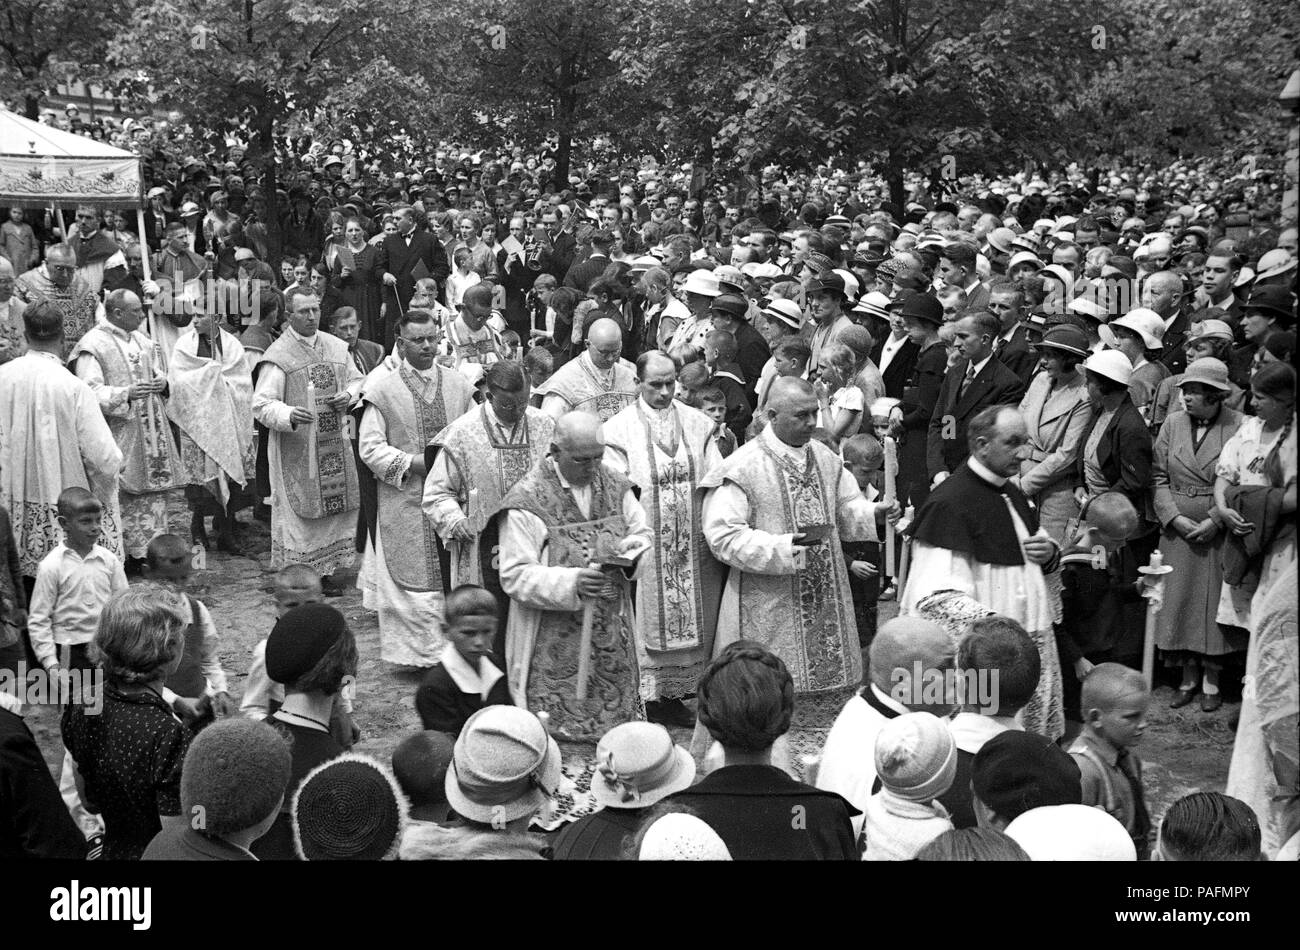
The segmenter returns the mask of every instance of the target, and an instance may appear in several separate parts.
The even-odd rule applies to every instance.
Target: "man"
[[[150,189],[147,195],[148,207],[144,215],[146,244],[154,252],[162,248],[167,225],[179,219],[178,215],[168,207],[169,196],[167,187],[155,187]]]
[[[449,325],[447,331],[447,342],[454,360],[455,366],[463,372],[465,364],[476,364],[486,367],[505,357],[507,350],[498,331],[488,322],[494,313],[492,308],[493,292],[489,284],[481,282],[466,289],[459,308],[459,314]]]
[[[26,305],[23,301],[14,296],[16,279],[14,267],[7,258],[0,256],[0,365],[22,355],[26,348],[22,318]]]
[[[962,318],[956,325],[955,342],[961,358],[948,370],[941,385],[929,427],[927,443],[927,464],[932,486],[939,484],[957,469],[969,454],[966,429],[970,420],[984,408],[995,405],[1017,405],[1027,388],[1016,375],[993,356],[993,343],[1001,329],[998,319],[986,311]]]
[[[550,245],[542,255],[542,269],[555,277],[558,282],[564,281],[577,253],[577,243],[573,235],[567,231],[561,231],[560,212],[553,207],[544,211],[540,219],[540,225]]]
[[[209,245],[202,226],[203,211],[195,202],[188,201],[183,203],[179,212],[181,222],[186,231],[186,245],[187,249],[200,255],[207,253]],[[305,251],[301,253],[315,253],[315,249],[321,245],[318,240],[310,252]]]
[[[937,591],[958,591],[975,601],[974,616],[983,610],[1012,618],[1028,631],[1039,647],[1042,673],[1037,692],[1021,713],[1025,728],[1056,740],[1064,733],[1058,660],[1053,629],[1053,611],[1045,580],[1060,558],[1059,544],[1039,530],[1036,511],[1009,479],[1018,474],[1021,460],[1027,456],[1028,432],[1023,418],[1015,407],[994,405],[980,411],[970,420],[969,433],[972,454],[927,497],[908,533],[913,538],[911,567],[900,602],[901,616],[924,616],[923,601]]]
[[[441,617],[446,578],[442,564],[444,553],[430,522],[421,513],[427,467],[424,452],[450,420],[461,417],[473,404],[473,388],[460,374],[436,365],[439,330],[429,311],[411,309],[399,319],[398,336],[401,361],[395,371],[380,370],[365,382],[366,407],[359,432],[360,458],[379,481],[376,531],[361,568],[366,606],[378,610],[382,659],[401,666],[426,667],[436,664],[444,644]]]
[[[580,294],[586,294],[592,282],[603,275],[610,262],[610,255],[614,242],[612,232],[601,230],[593,233],[590,239],[590,253],[585,261],[572,263],[565,275],[561,285],[578,290]]]
[[[1039,358],[1030,345],[1027,327],[1022,323],[1023,315],[1024,293],[1017,283],[1004,282],[995,284],[990,288],[988,310],[1000,323],[1000,332],[994,344],[994,354],[1000,362],[1015,374],[1026,387],[1038,365]]]
[[[66,245],[57,245],[47,250],[45,263],[17,277],[15,289],[18,296],[27,306],[42,300],[50,301],[63,315],[64,358],[70,356],[73,347],[94,324],[98,304],[96,295],[77,274],[75,252]]]
[[[386,236],[380,245],[375,268],[381,274],[384,287],[383,300],[386,305],[398,304],[396,310],[389,310],[385,320],[383,345],[386,352],[392,349],[396,323],[401,313],[408,307],[417,280],[426,277],[433,277],[442,287],[451,271],[445,251],[436,238],[425,231],[417,231],[414,209],[406,205],[396,212],[397,233]]]
[[[812,438],[820,410],[814,388],[804,380],[785,376],[772,384],[766,410],[768,426],[704,476],[703,533],[716,559],[732,568],[722,597],[715,650],[742,637],[758,640],[784,660],[795,682],[795,717],[790,732],[791,757],[797,764],[803,755],[818,755],[830,724],[862,678],[861,655],[841,540],[879,540],[878,516],[898,517],[897,502],[888,508],[868,501],[834,452]]]
[[[329,332],[347,344],[350,359],[362,375],[367,375],[383,361],[385,354],[383,348],[377,343],[360,338],[360,320],[355,308],[345,306],[336,309],[329,317]]]
[[[87,332],[72,350],[76,375],[87,384],[96,397],[123,457],[119,488],[119,506],[122,518],[124,550],[128,558],[143,559],[150,539],[161,533],[186,535],[190,522],[183,466],[166,412],[167,370],[160,348],[138,329],[145,318],[140,299],[129,291],[112,291],[105,302],[106,321]]]
[[[616,322],[606,317],[592,322],[587,335],[587,348],[579,357],[565,364],[535,392],[543,397],[540,409],[557,419],[572,410],[594,413],[603,423],[634,402],[638,394],[635,366],[622,358],[622,330]]]
[[[644,719],[627,568],[651,543],[651,531],[631,482],[601,463],[606,451],[598,418],[584,411],[568,413],[556,425],[549,456],[533,467],[504,498],[500,523],[500,582],[511,603],[506,636],[506,659],[511,695],[531,711],[549,713],[549,729],[557,739],[591,746],[614,725]],[[578,699],[578,671],[588,665],[578,653],[584,627],[590,631],[589,679],[582,686],[586,699]]]
[[[450,571],[452,588],[465,584],[484,584],[488,572],[483,572],[481,542],[494,540],[484,535],[507,493],[530,469],[544,459],[552,441],[555,419],[529,404],[531,393],[529,378],[516,362],[498,361],[486,371],[487,398],[482,406],[472,408],[446,426],[433,440],[437,452],[424,485],[423,511],[451,552]]]
[[[101,213],[92,205],[79,205],[75,212],[76,222],[70,231],[67,243],[74,250],[77,266],[77,275],[91,290],[94,294],[98,295],[103,282],[106,261],[119,251],[118,243],[107,233],[101,229]]]
[[[320,317],[319,300],[308,293],[294,293],[289,302],[288,326],[259,359],[253,408],[254,417],[268,429],[268,475],[272,501],[271,520],[272,570],[293,562],[306,564],[324,576],[323,586],[327,593],[342,593],[337,581],[328,576],[336,569],[353,565],[359,490],[356,466],[342,420],[364,381],[341,340],[318,329]]]
[[[533,289],[541,270],[529,265],[529,256],[526,249],[528,238],[525,221],[522,216],[514,216],[509,219],[507,242],[511,239],[519,244],[519,248],[508,252],[504,246],[497,252],[496,269],[506,295],[505,311],[504,316],[508,327],[516,332],[525,341],[529,339],[530,323],[527,303],[529,291]],[[533,262],[540,265],[540,258]]]
[[[1222,318],[1237,330],[1243,314],[1241,303],[1233,291],[1242,265],[1240,258],[1230,251],[1213,251],[1206,261],[1202,273],[1202,285],[1196,297],[1197,309],[1208,307],[1224,311],[1226,315]]]
[[[6,503],[14,531],[21,574],[34,580],[41,560],[55,547],[62,533],[57,522],[57,497],[67,487],[89,488],[104,506],[100,543],[115,553],[121,554],[120,522],[117,517],[117,479],[123,457],[93,393],[86,384],[64,369],[63,316],[51,301],[42,300],[28,306],[23,314],[26,353],[0,366],[0,497]]]
[[[722,461],[709,416],[674,400],[678,370],[671,358],[659,351],[648,351],[637,359],[638,401],[605,422],[606,465],[626,474],[638,486],[652,533],[653,545],[644,557],[637,587],[638,659],[642,674],[642,693],[650,720],[690,729],[695,718],[681,700],[691,694],[712,653],[723,573],[703,538],[699,485],[706,472]]]
[[[204,277],[209,273],[209,262],[201,255],[191,250],[188,245],[189,238],[184,224],[175,220],[165,227],[163,249],[154,255],[152,262],[153,271],[159,280],[170,279],[176,292],[186,284]]]
[[[205,503],[215,503],[218,549],[234,553],[236,524],[231,485],[246,486],[252,474],[252,466],[247,464],[253,449],[253,383],[244,348],[234,336],[222,328],[218,316],[196,312],[192,323],[182,330],[167,362],[168,416],[177,427],[185,483],[205,493],[211,500],[190,490],[191,504],[201,525]]]
[[[806,288],[813,320],[809,341],[812,354],[808,370],[809,379],[816,380],[825,362],[824,353],[835,340],[841,330],[854,322],[845,311],[847,300],[845,282],[838,273],[829,272],[824,275],[813,279]]]
[[[967,311],[981,311],[986,308],[989,298],[988,288],[981,283],[976,264],[977,251],[968,244],[958,242],[950,245],[942,250],[937,269],[937,276],[941,286],[962,290],[966,295],[967,300],[966,307]]]
[[[1182,305],[1184,289],[1183,279],[1177,272],[1164,270],[1152,274],[1146,281],[1142,289],[1141,306],[1155,312],[1164,322],[1164,333],[1161,339],[1163,346],[1159,361],[1174,375],[1182,373],[1186,367],[1185,343],[1190,329],[1190,318],[1183,310]]]

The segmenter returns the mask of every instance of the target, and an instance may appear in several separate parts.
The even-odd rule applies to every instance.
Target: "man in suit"
[[[417,280],[424,277],[433,277],[441,286],[450,274],[450,265],[442,244],[427,231],[417,231],[414,209],[406,205],[398,210],[396,219],[397,233],[386,237],[379,247],[377,267],[385,287],[383,297],[385,304],[399,303],[396,311],[390,308],[384,321],[384,349],[393,347],[396,322],[407,308]]]
[[[999,404],[1018,405],[1026,390],[1026,385],[1009,369],[993,356],[993,344],[1002,330],[998,319],[984,310],[964,317],[956,323],[955,342],[962,358],[945,374],[930,424],[927,443],[927,461],[932,487],[942,483],[969,455],[966,429],[970,420],[983,409]]]
[[[1185,344],[1190,330],[1190,319],[1182,307],[1184,296],[1183,278],[1174,271],[1158,271],[1148,277],[1142,289],[1141,305],[1157,313],[1164,322],[1165,331],[1162,337],[1163,348],[1159,362],[1167,366],[1172,376],[1182,373],[1186,366]]]
[[[1243,306],[1233,290],[1242,266],[1241,258],[1230,251],[1212,251],[1205,263],[1202,273],[1202,283],[1196,302],[1198,308],[1210,307],[1224,311],[1226,316],[1220,318],[1232,326],[1240,339],[1240,325],[1243,314]]]
[[[557,282],[563,282],[577,255],[577,241],[569,230],[561,230],[561,212],[555,208],[549,208],[542,213],[539,220],[540,225],[551,245],[542,256],[542,270],[556,277]]]
[[[161,249],[167,224],[180,219],[176,213],[166,207],[168,190],[163,187],[154,187],[148,193],[149,207],[144,213],[145,240],[150,250],[156,252]]]
[[[182,203],[178,218],[185,227],[186,243],[186,248],[190,251],[201,256],[208,251],[207,239],[202,226],[203,212],[199,205],[191,201]]]
[[[329,332],[347,343],[350,358],[363,375],[367,375],[384,360],[385,350],[377,343],[360,338],[359,331],[360,327],[359,316],[354,307],[343,306],[333,310],[328,319]]]
[[[966,308],[968,312],[984,311],[989,301],[989,290],[980,280],[977,271],[975,248],[963,243],[955,243],[943,249],[937,269],[937,274],[943,286],[959,289],[965,292],[967,297]]]
[[[590,252],[586,260],[574,263],[569,267],[563,281],[563,286],[572,288],[585,295],[593,281],[601,276],[610,263],[610,255],[613,244],[613,235],[607,230],[598,230],[590,237]]]
[[[1024,293],[1016,283],[1002,282],[993,285],[990,289],[988,311],[998,318],[1002,330],[994,344],[994,355],[1027,386],[1039,362],[1039,356],[1031,348],[1028,328],[1022,325]]]

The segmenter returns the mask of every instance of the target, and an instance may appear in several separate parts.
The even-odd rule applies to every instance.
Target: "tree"
[[[97,77],[85,70],[89,64],[101,62],[109,38],[130,16],[130,3],[103,3],[96,0],[5,0],[0,15],[0,94],[22,100],[23,111],[29,119],[38,119],[41,103],[52,87],[61,82],[72,80],[86,81]]]
[[[270,257],[278,261],[280,246],[280,216],[276,192],[278,177],[276,146],[296,116],[310,116],[337,121],[341,115],[364,101],[367,110],[375,114],[404,107],[408,116],[430,96],[421,77],[390,62],[389,50],[411,51],[409,26],[420,7],[415,0],[335,0],[326,7],[310,0],[156,0],[138,7],[126,28],[110,43],[109,61],[118,91],[154,106],[178,110],[211,141],[244,124],[252,131],[248,156],[262,167]]]

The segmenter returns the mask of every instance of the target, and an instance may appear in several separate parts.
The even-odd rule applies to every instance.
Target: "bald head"
[[[614,321],[607,318],[600,318],[593,322],[588,329],[587,334],[588,353],[592,363],[601,370],[608,370],[616,364],[621,354],[623,337],[621,327]]]
[[[145,318],[140,298],[129,290],[119,289],[109,293],[105,300],[105,315],[109,323],[129,333],[137,329]]]
[[[12,278],[16,276],[15,268],[6,257],[0,256],[0,278]]]
[[[46,270],[52,282],[58,287],[62,289],[70,286],[75,275],[76,260],[75,253],[71,248],[65,245],[57,245],[46,251]]]
[[[956,647],[948,633],[936,623],[919,617],[899,616],[882,625],[871,643],[869,657],[869,675],[871,683],[879,690],[900,700],[912,711],[928,711],[942,717],[951,713],[953,697],[947,697],[938,705],[922,704],[924,679],[918,679],[917,672],[924,678],[927,671],[948,670],[954,667]]]
[[[551,454],[560,473],[568,483],[579,487],[589,485],[598,473],[605,450],[605,446],[601,423],[597,416],[581,411],[573,411],[562,416],[556,425],[551,446]]]
[[[778,377],[771,386],[766,407],[773,435],[788,446],[800,448],[809,442],[818,423],[819,407],[818,399],[812,385],[799,377]]]

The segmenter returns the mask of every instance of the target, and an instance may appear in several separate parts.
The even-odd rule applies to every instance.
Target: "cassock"
[[[117,512],[117,479],[123,456],[89,386],[65,369],[59,357],[45,352],[30,351],[0,366],[0,497],[10,513],[22,575],[35,578],[40,561],[58,544],[63,534],[57,523],[57,498],[66,487],[89,488],[105,507],[99,544],[121,557],[121,532]]]
[[[797,449],[780,441],[769,426],[708,473],[700,485],[707,490],[703,512],[705,537],[716,558],[732,568],[723,593],[714,652],[740,638],[757,640],[783,659],[793,678],[796,695],[794,716],[789,734],[791,758],[797,768],[804,756],[818,756],[832,722],[862,678],[862,661],[847,572],[841,550],[842,540],[880,540],[875,521],[877,504],[867,501],[836,453],[815,440]],[[793,536],[813,526],[828,526],[826,539],[795,556]]]
[[[304,563],[325,576],[354,563],[356,519],[359,502],[358,478],[353,452],[342,421],[348,412],[329,408],[324,400],[346,389],[355,399],[363,380],[343,341],[323,331],[305,338],[288,326],[262,356],[253,403],[254,417],[269,430],[268,455],[272,511],[272,570],[290,563]],[[312,409],[317,417],[314,424],[295,427],[289,420],[295,406]],[[307,406],[308,384],[314,385],[315,407]],[[315,454],[316,477],[312,478],[309,454]]]
[[[246,486],[253,467],[253,385],[242,345],[232,334],[220,329],[214,337],[202,337],[191,325],[180,334],[168,365],[169,395],[167,413],[179,430],[180,451],[188,484],[203,486],[223,507],[230,502],[230,482]]]
[[[443,646],[444,553],[431,521],[421,513],[425,479],[411,476],[412,459],[423,459],[425,450],[450,420],[461,416],[473,405],[473,389],[462,376],[435,363],[427,370],[417,370],[404,359],[395,371],[379,370],[366,380],[365,397],[368,407],[362,418],[359,439],[360,457],[378,481],[378,506],[375,536],[364,557],[361,582],[366,606],[378,610],[382,659],[393,664],[428,667],[437,663]]]
[[[1065,733],[1059,662],[1053,628],[1053,607],[1044,576],[1055,564],[1037,565],[1025,559],[1021,543],[1040,532],[1036,512],[1016,486],[997,476],[972,456],[930,494],[908,532],[912,540],[911,566],[900,602],[900,615],[923,616],[917,605],[938,591],[959,591],[992,613],[1012,618],[1022,625],[1039,649],[1042,670],[1037,690],[1021,714],[1025,729],[1055,740]]]
[[[610,370],[600,370],[592,363],[589,353],[585,351],[579,357],[564,364],[548,379],[533,391],[542,398],[541,409],[556,419],[571,411],[584,411],[597,416],[604,423],[638,399],[635,365],[621,358]]]
[[[636,594],[637,642],[643,699],[682,698],[694,692],[701,673],[711,658],[724,571],[711,553],[702,532],[702,499],[698,487],[706,472],[723,461],[713,434],[714,422],[701,412],[674,401],[665,410],[655,410],[640,398],[604,424],[608,466],[625,472],[638,487],[654,540],[641,562]]]
[[[502,423],[487,402],[472,408],[441,431],[433,441],[438,450],[424,485],[423,511],[451,552],[451,586],[486,583],[481,563],[480,536],[489,525],[509,490],[535,465],[544,459],[550,447],[555,424],[554,418],[530,406],[513,426]],[[451,531],[463,520],[468,520],[474,539],[467,541],[452,540]]]
[[[101,323],[85,334],[73,349],[76,373],[93,391],[123,456],[119,485],[119,504],[124,552],[132,558],[144,558],[149,542],[159,534],[170,533],[188,537],[191,516],[184,489],[186,480],[180,454],[168,418],[165,400],[161,394],[152,394],[140,399],[127,399],[131,385],[168,378],[159,347],[138,330],[130,332],[108,323]]]
[[[855,835],[860,833],[865,820],[865,808],[877,786],[877,774],[873,752],[878,734],[888,721],[910,711],[906,707],[873,684],[869,683],[848,700],[835,719],[824,745],[817,771],[816,788],[840,794],[861,813],[852,818]]]
[[[585,603],[578,595],[577,578],[581,569],[617,556],[625,539],[632,539],[643,549],[650,544],[650,529],[631,482],[603,465],[589,486],[570,486],[549,457],[534,467],[505,497],[500,518],[500,579],[502,588],[512,600],[506,638],[506,659],[512,697],[531,711],[549,713],[551,733],[558,739],[592,745],[614,725],[644,719],[633,631],[631,597],[625,582],[617,601],[593,601],[592,652],[586,701],[576,700],[579,644]]]

